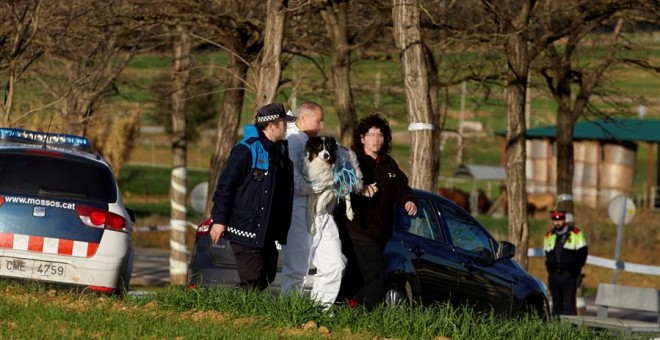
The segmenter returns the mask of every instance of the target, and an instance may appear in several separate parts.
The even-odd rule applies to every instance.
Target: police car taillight
[[[210,218],[208,218],[200,224],[197,228],[197,235],[205,235],[209,233],[211,225],[211,221],[212,222]]]
[[[103,228],[118,231],[126,232],[126,220],[121,216],[108,211],[86,206],[77,205],[75,210],[84,224],[90,227]]]

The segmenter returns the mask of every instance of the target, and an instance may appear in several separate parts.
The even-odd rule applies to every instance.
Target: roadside
[[[161,287],[169,285],[169,251],[165,249],[135,248],[135,261],[130,286],[132,291],[139,291],[143,288],[154,287]],[[649,312],[626,310],[615,308],[610,308],[607,314],[611,317],[649,322],[653,322],[657,321],[657,315]],[[596,298],[588,296],[583,299],[585,299],[587,315],[596,316],[599,308],[594,304]],[[273,285],[273,294],[279,293],[279,279],[280,275],[276,275],[276,280]],[[232,272],[227,275],[237,275]]]

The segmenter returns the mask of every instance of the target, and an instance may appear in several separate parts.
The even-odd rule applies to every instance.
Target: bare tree
[[[1,79],[4,85],[2,106],[0,104],[0,126],[13,126],[11,115],[13,110],[17,84],[31,65],[43,55],[43,48],[37,42],[37,37],[39,32],[49,20],[49,10],[42,0],[27,0],[23,1],[3,1],[0,5],[0,74],[4,75]]]
[[[192,46],[190,36],[184,26],[178,25],[176,29],[175,41],[173,45],[174,52],[173,61],[173,76],[174,90],[172,94],[173,109],[172,114],[172,162],[171,189],[171,212],[170,265],[170,283],[174,285],[182,285],[186,284],[187,264],[186,235],[186,210],[187,156],[186,118],[186,104],[187,90],[190,79],[191,57],[191,50]]]
[[[282,45],[284,37],[284,32],[286,16],[287,12],[288,0],[268,0],[267,5],[266,22],[264,36],[264,47],[258,69],[255,71],[258,75],[255,103],[255,107],[258,108],[266,104],[274,102],[280,81],[282,69],[281,64]]]
[[[251,63],[257,58],[263,47],[263,38],[262,31],[258,24],[266,11],[261,1],[233,0],[222,1],[222,5],[211,19],[210,24],[214,27],[213,37],[217,44],[227,52],[228,58],[228,64],[225,72],[226,76],[224,94],[219,114],[214,152],[210,161],[210,173],[207,206],[204,214],[208,215],[212,204],[211,199],[215,190],[219,177],[224,168],[231,149],[235,142],[240,120],[247,83],[247,74]]]
[[[536,1],[500,1],[482,0],[483,4],[495,17],[499,25],[498,29],[504,36],[504,47],[508,63],[506,89],[507,120],[506,153],[507,164],[506,169],[506,183],[507,187],[509,226],[509,238],[516,246],[516,258],[526,269],[528,262],[527,252],[529,239],[529,224],[526,211],[527,207],[526,167],[526,142],[525,101],[529,68],[531,60],[527,45],[527,40],[524,34],[529,25]]]
[[[435,127],[432,132],[432,139],[431,143],[432,147],[431,152],[432,159],[431,180],[430,190],[432,191],[438,187],[438,180],[440,173],[440,156],[441,151],[440,149],[442,129],[441,122],[440,100],[439,100],[441,85],[439,77],[438,68],[433,52],[425,42],[424,47],[426,65],[428,70],[429,96],[432,113],[432,125]]]
[[[558,101],[560,109],[564,107],[580,111],[590,107],[585,100],[593,87],[599,84],[604,64],[610,64],[611,55],[605,55],[597,67],[592,68],[593,72],[586,73],[571,67],[570,55],[577,47],[582,38],[588,34],[593,34],[596,27],[602,27],[603,20],[625,9],[638,8],[644,4],[652,11],[650,2],[642,0],[612,1],[608,0],[590,1],[517,1],[467,0],[463,2],[449,2],[448,10],[452,10],[441,26],[452,43],[456,45],[475,43],[483,45],[484,57],[489,56],[485,49],[503,50],[506,57],[507,70],[506,76],[507,128],[506,144],[507,190],[509,205],[509,238],[517,247],[517,259],[523,266],[527,266],[527,256],[529,229],[526,213],[527,202],[525,168],[526,152],[525,148],[526,134],[524,110],[528,75],[532,61],[543,71],[554,97],[563,99],[563,103]],[[562,115],[557,118],[562,141],[559,151],[558,159],[559,185],[560,193],[569,193],[572,182],[572,140],[569,141],[577,115]],[[463,24],[451,18],[463,18],[469,22]],[[484,75],[481,80],[490,79],[498,74]],[[577,96],[571,94],[575,87],[579,91]],[[479,65],[467,63],[474,70]],[[544,60],[539,60],[538,56],[545,56]],[[492,69],[496,70],[498,66],[494,63]],[[570,97],[576,101],[572,106]],[[568,207],[572,209],[572,201]]]
[[[115,82],[126,66],[139,50],[143,37],[141,28],[144,23],[132,19],[132,5],[124,0],[113,0],[101,2],[75,1],[63,2],[53,9],[55,15],[61,19],[44,30],[44,42],[50,62],[62,65],[64,81],[58,92],[65,97],[60,113],[68,123],[65,128],[70,132],[85,135],[91,117],[104,98],[110,94]],[[74,18],[69,21],[64,18]]]
[[[647,1],[612,1],[600,0],[567,4],[556,4],[548,5],[547,10],[548,19],[540,21],[545,32],[555,32],[553,25],[560,23],[571,23],[564,39],[551,41],[543,50],[537,64],[552,97],[558,103],[556,116],[557,128],[556,144],[557,156],[557,193],[566,199],[558,201],[558,207],[569,212],[575,211],[572,198],[574,169],[573,131],[575,124],[580,117],[588,113],[599,116],[611,115],[591,103],[592,97],[596,96],[606,103],[612,104],[612,108],[618,107],[617,102],[621,100],[621,96],[606,90],[606,74],[613,66],[624,62],[650,69],[654,67],[638,59],[625,58],[622,54],[635,47],[622,35],[625,22],[633,29],[637,24],[658,19],[657,7]],[[598,58],[593,58],[595,52],[600,54]]]
[[[425,50],[423,43],[420,26],[420,9],[418,0],[392,0],[392,14],[394,26],[394,40],[400,52],[400,57],[406,92],[406,100],[412,140],[411,151],[411,186],[427,190],[434,190],[433,166],[434,162],[433,155],[433,129],[438,127],[434,125],[433,112],[429,95],[429,81]]]
[[[322,1],[321,14],[325,27],[326,32],[331,42],[331,54],[333,89],[335,109],[339,118],[340,126],[340,140],[345,145],[350,145],[354,129],[357,119],[355,109],[353,103],[350,78],[350,64],[351,47],[348,40],[348,13],[349,1]]]
[[[331,78],[332,82],[332,93],[334,106],[339,119],[340,139],[344,145],[350,145],[353,131],[357,120],[356,109],[353,100],[353,92],[351,86],[351,56],[354,51],[369,45],[384,31],[384,25],[382,15],[382,1],[363,2],[344,0],[320,0],[306,1],[302,0],[300,7],[291,6],[293,14],[287,28],[287,39],[285,47],[288,52],[294,55],[300,55],[314,60],[319,54],[330,57],[332,74],[327,78],[321,65],[317,63],[319,69],[324,79]],[[323,21],[323,25],[316,25],[319,15]]]

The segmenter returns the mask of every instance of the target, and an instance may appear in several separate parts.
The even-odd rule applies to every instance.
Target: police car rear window
[[[117,193],[113,173],[107,167],[102,164],[91,161],[79,160],[70,158],[20,153],[0,153],[0,191],[27,195],[65,199],[93,201],[108,203],[114,203],[117,199]]]

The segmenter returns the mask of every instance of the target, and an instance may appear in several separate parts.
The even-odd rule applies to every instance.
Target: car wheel
[[[540,318],[546,321],[551,321],[551,315],[548,308],[544,303],[532,302],[530,301],[525,304],[521,310],[521,315],[526,316],[531,316]]]
[[[396,307],[404,306],[409,304],[409,300],[408,295],[402,285],[398,283],[391,283],[386,287],[385,298],[385,306]]]
[[[127,258],[121,269],[116,287],[115,294],[121,296],[125,295],[129,290],[129,284],[132,273],[132,270],[134,262],[134,251],[135,250],[131,249],[130,254]]]

